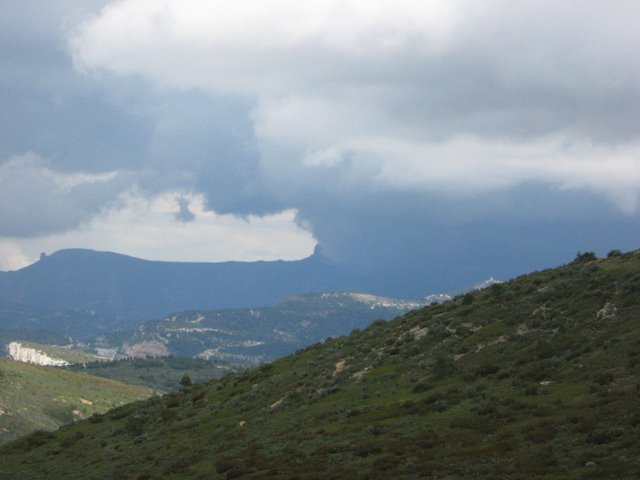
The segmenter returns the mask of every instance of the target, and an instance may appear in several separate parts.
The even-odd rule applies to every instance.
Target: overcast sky
[[[577,251],[640,248],[640,28],[640,3],[633,1],[513,1],[239,0],[66,0],[62,1],[26,0],[5,3],[0,21],[0,270],[16,269],[35,260],[40,252],[75,246],[115,251],[152,259],[203,261],[304,258],[316,246],[333,260],[432,266],[447,260],[453,269],[481,258],[478,276],[491,270],[504,275],[558,263]]]

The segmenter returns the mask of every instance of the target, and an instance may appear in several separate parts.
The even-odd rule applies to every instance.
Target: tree
[[[593,252],[578,252],[574,260],[574,263],[586,262],[596,260],[597,258],[596,254]]]
[[[186,388],[191,386],[192,385],[192,381],[189,375],[185,374],[186,375],[183,375],[180,381],[180,383],[181,387]]]
[[[455,372],[456,368],[455,362],[451,356],[442,353],[438,353],[435,357],[433,365],[433,369],[434,375],[437,380],[441,380],[448,377]]]
[[[464,295],[462,299],[462,305],[469,305],[473,303],[474,299],[474,296],[470,293],[468,293]]]

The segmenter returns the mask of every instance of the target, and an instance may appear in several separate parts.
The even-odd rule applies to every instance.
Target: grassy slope
[[[640,478],[640,252],[618,258],[578,263],[521,277],[504,285],[467,295],[447,303],[417,311],[390,322],[375,322],[370,328],[308,348],[264,366],[159,398],[128,405],[52,434],[34,434],[0,448],[0,478],[101,479],[265,478],[378,479],[394,478],[625,479]]]
[[[57,368],[37,366],[0,358],[0,408],[3,412],[0,416],[0,443],[13,439],[38,429],[53,430],[63,424],[88,417],[95,413],[101,413],[120,405],[147,397],[152,394],[149,389],[128,385],[83,374],[65,371]]]

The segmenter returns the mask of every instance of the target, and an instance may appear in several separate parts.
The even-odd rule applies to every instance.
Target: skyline
[[[473,281],[554,265],[580,250],[638,249],[640,231],[640,60],[633,50],[640,40],[635,24],[640,5],[625,0],[606,6],[598,2],[478,2],[356,1],[337,2],[152,0],[39,2],[32,0],[9,6],[2,20],[0,144],[0,270],[17,269],[58,248],[97,248],[150,259],[199,261],[297,259],[310,255],[316,246],[328,258],[357,265],[388,264],[411,270],[422,264]]]

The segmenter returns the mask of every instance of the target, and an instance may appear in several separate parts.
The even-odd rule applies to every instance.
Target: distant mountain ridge
[[[77,309],[97,312],[101,314],[139,320],[157,317],[176,311],[194,308],[225,308],[269,304],[287,294],[322,287],[318,272],[324,268],[312,259],[293,262],[256,262],[252,263],[230,262],[211,264],[148,261],[113,253],[75,249],[59,251],[17,272],[4,272],[0,279],[0,299],[41,308],[54,309]]]
[[[71,310],[119,318],[124,324],[137,325],[143,320],[158,318],[173,312],[195,309],[239,308],[273,304],[286,296],[303,293],[350,290],[370,292],[385,296],[403,298],[420,298],[430,292],[413,281],[411,289],[401,285],[393,275],[345,266],[330,261],[317,252],[305,259],[294,261],[279,261],[196,263],[149,261],[114,253],[70,248],[45,256],[35,263],[16,272],[0,272],[0,302],[11,302],[49,310]]]
[[[2,278],[1,299],[39,307],[66,309],[72,308],[94,310],[107,315],[152,318],[172,311],[199,306],[232,307],[245,302],[256,304],[271,303],[274,292],[286,288],[287,275],[291,275],[293,270],[305,270],[306,264],[280,262],[247,264],[234,262],[212,264],[157,262],[144,260],[108,252],[95,252],[88,250],[61,250],[17,272],[10,272]],[[248,274],[248,269],[255,271],[254,280]]]

